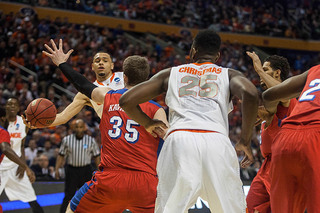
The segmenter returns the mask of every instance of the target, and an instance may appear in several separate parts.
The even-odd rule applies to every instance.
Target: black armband
[[[77,72],[78,71],[73,70],[72,66],[65,62],[66,63],[61,63],[59,66],[60,69],[67,78],[75,87],[78,91],[84,94],[90,99],[91,99],[91,96],[92,92],[97,86],[88,81],[84,76]]]

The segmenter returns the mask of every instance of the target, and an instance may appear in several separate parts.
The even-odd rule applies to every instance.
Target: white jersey
[[[185,129],[206,130],[219,132],[227,136],[228,136],[228,115],[230,107],[230,95],[228,69],[221,67],[209,62],[198,64],[195,63],[178,66],[171,69],[168,85],[168,90],[166,96],[166,103],[169,108],[169,121],[170,127],[168,133],[174,130],[181,129]]]
[[[22,117],[17,115],[16,117],[16,121],[12,122],[9,122],[9,125],[7,129],[10,135],[10,143],[11,147],[16,154],[20,157],[21,155],[21,145],[22,141],[26,136],[26,127],[24,123],[23,122]],[[0,165],[0,170],[7,170],[12,168],[16,166],[16,163],[10,160],[5,156],[3,160]]]
[[[123,72],[114,72],[113,75],[106,80],[102,82],[100,82],[96,80],[93,84],[100,87],[108,87],[114,90],[123,89],[124,87]],[[90,99],[92,105],[95,111],[100,118],[102,117],[103,105],[104,104],[98,104]]]

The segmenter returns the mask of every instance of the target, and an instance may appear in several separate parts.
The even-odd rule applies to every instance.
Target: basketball
[[[56,117],[56,115],[57,111],[55,106],[50,100],[43,98],[39,98],[34,100],[28,105],[28,106],[25,112],[26,117],[27,121],[31,123],[32,126],[37,127],[46,127],[53,123]]]

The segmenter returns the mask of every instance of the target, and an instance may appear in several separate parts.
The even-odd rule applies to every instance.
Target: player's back
[[[96,85],[96,86],[103,87],[108,87],[114,90],[116,90],[124,88],[123,72],[114,72],[111,77],[102,82],[96,81],[92,83]],[[90,101],[95,111],[100,118],[102,117],[103,104],[98,104],[90,99]]]
[[[111,90],[106,95],[104,103],[104,108],[100,126],[102,146],[101,153],[101,166],[108,169],[113,168],[117,169],[118,168],[143,171],[156,175],[157,149],[158,151],[160,138],[155,138],[145,130],[145,128],[141,126],[133,120],[129,118],[125,112],[119,107],[119,100],[121,96],[128,89],[123,89],[121,90]],[[140,105],[142,109],[149,117],[153,118],[155,114],[161,106],[156,103],[151,101],[152,102],[147,102]]]
[[[169,108],[169,118],[170,128],[168,132],[178,129],[192,129],[216,131],[226,135],[228,135],[228,114],[230,106],[230,95],[228,69],[221,67],[209,62],[198,64],[194,63],[173,67],[171,70],[166,97],[166,103]]]
[[[320,68],[320,64],[311,68],[308,72],[307,80],[296,105],[288,118],[282,121],[282,126],[297,125],[320,125]]]

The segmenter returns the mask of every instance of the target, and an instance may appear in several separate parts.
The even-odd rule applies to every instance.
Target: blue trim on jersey
[[[93,184],[92,181],[89,185],[86,183],[81,187],[71,200],[70,203],[70,207],[73,212],[74,212],[79,204],[81,199]]]
[[[286,118],[287,116],[286,114],[285,117],[283,119],[279,119],[278,117],[278,127],[281,127],[282,120]]]
[[[6,129],[0,125],[0,129],[2,129],[8,132],[7,129]]]
[[[116,90],[111,90],[106,93],[108,94],[121,94],[125,93],[128,89],[126,88],[122,88],[124,89]]]
[[[159,143],[157,151],[157,158],[158,158],[164,143],[164,140],[160,138],[159,141]]]
[[[152,100],[148,101],[148,102],[153,104],[159,107],[160,108],[162,108],[162,106],[158,103]]]

